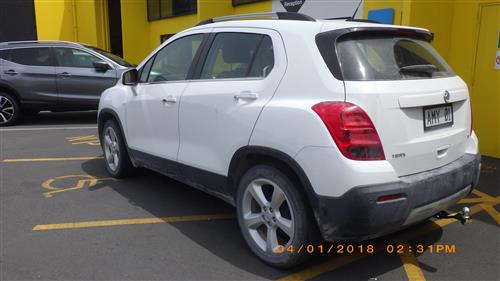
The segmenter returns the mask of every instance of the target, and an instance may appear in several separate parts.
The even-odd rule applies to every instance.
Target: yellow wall
[[[264,2],[260,2],[249,4],[235,6],[233,12],[235,14],[260,13],[265,12],[271,12],[272,10],[272,1],[262,1]]]
[[[191,14],[193,15],[188,15],[159,20],[150,22],[149,46],[148,53],[150,52],[160,45],[161,41],[159,36],[169,34],[174,34],[185,29],[192,27],[198,23],[198,18],[196,14]]]
[[[454,10],[454,17],[453,24],[455,32],[451,33],[451,40],[450,45],[454,47],[450,49],[450,56],[449,60],[456,72],[470,85],[471,85],[473,78],[473,71],[475,63],[475,58],[478,29],[478,24],[471,24],[474,23],[478,23],[478,15],[480,4],[491,3],[500,3],[500,0],[477,0],[473,1],[461,1],[459,5],[455,5]]]
[[[149,22],[147,18],[147,0],[121,0],[122,28],[122,35],[124,58],[130,62],[136,64],[140,63],[150,52],[160,45],[160,35],[173,34],[196,25],[200,21],[214,17],[243,13],[267,12],[272,10],[272,1],[265,1],[232,7],[232,0],[198,0],[198,12],[194,14],[175,17]],[[38,40],[60,40],[80,42],[96,46],[109,51],[109,37],[107,13],[107,0],[34,0],[38,35]]]
[[[42,0],[34,0],[35,7],[37,30],[38,40],[63,40],[74,41],[76,40],[74,30],[75,24],[72,4],[72,0],[62,0],[58,1]]]
[[[185,29],[192,27],[201,21],[210,18],[234,14],[264,12],[272,10],[272,1],[267,1],[242,5],[232,7],[232,0],[198,0],[198,12],[195,14],[173,17],[149,22],[147,18],[147,0],[121,0],[123,46],[124,50],[124,58],[130,62],[136,64],[140,63],[148,54],[160,45],[160,35],[174,34]]]
[[[35,10],[38,40],[60,40],[80,42],[96,46],[104,49],[108,49],[107,29],[106,21],[104,18],[105,0],[35,0]]]
[[[121,0],[122,33],[122,37],[124,58],[131,63],[137,64],[143,60],[148,55],[151,50],[149,40],[150,29],[147,17],[147,0]]]

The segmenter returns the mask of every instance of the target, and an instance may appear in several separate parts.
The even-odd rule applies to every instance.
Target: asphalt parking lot
[[[456,207],[471,206],[473,222],[463,225],[451,219],[426,222],[390,236],[360,243],[347,243],[335,244],[335,251],[318,253],[307,263],[297,268],[286,270],[272,268],[258,260],[247,247],[239,231],[233,208],[220,200],[168,178],[145,170],[140,170],[134,177],[118,180],[111,179],[106,173],[98,140],[94,112],[84,113],[43,113],[36,117],[24,120],[19,126],[0,129],[0,280],[7,280],[233,280],[490,280],[499,280],[500,218],[497,205],[500,201],[500,159],[483,157],[480,186]],[[397,253],[398,245],[411,245],[413,250]],[[375,246],[372,254],[366,251],[368,245]],[[344,247],[344,253],[337,253],[339,244]],[[353,250],[350,254],[348,246],[365,251]]]

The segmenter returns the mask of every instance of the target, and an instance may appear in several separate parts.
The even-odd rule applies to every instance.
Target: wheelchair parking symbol
[[[67,175],[53,178],[47,180],[42,183],[42,187],[50,191],[42,193],[45,198],[51,198],[54,194],[69,191],[81,189],[87,187],[91,187],[96,186],[98,182],[103,181],[117,181],[113,178],[97,178],[93,176],[89,175]]]

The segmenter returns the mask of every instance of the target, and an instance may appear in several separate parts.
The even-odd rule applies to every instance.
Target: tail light
[[[321,118],[342,154],[346,157],[353,160],[385,160],[385,156],[379,136],[369,116],[358,106],[351,103],[343,102],[322,102],[311,107]]]

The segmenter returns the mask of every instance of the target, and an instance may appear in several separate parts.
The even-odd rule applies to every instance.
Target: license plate
[[[423,112],[424,131],[432,129],[452,126],[454,121],[453,116],[453,107],[451,103],[446,105],[440,105],[424,107]]]

